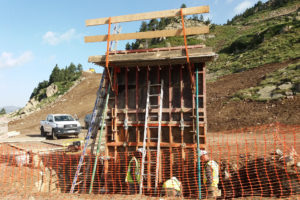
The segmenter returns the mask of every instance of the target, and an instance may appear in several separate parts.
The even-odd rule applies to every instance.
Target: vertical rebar
[[[198,74],[199,76],[198,70],[198,66],[196,66],[196,119],[197,117],[196,121],[197,139],[197,150],[198,156],[197,154],[198,171],[198,183],[199,195],[199,199],[201,199],[201,166],[200,153],[200,149],[199,132],[199,114],[198,110],[199,106],[199,95],[198,78]]]

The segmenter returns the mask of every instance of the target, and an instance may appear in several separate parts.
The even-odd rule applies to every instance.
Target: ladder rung
[[[78,185],[82,183],[84,181],[80,181],[80,182],[75,183],[75,185]]]
[[[151,176],[157,176],[154,174],[149,174]],[[144,174],[141,176],[147,176],[148,174]]]
[[[149,95],[149,97],[161,96],[159,95],[161,94],[153,94]]]
[[[148,128],[158,128],[158,126],[148,126]]]
[[[161,86],[161,84],[150,84],[150,87],[156,87]]]
[[[156,164],[156,162],[150,161],[151,162],[145,161],[144,163]]]
[[[190,116],[193,118],[197,118],[197,116]],[[204,116],[199,116],[199,118],[204,118]]]
[[[146,137],[146,139],[154,140],[158,140],[158,138],[150,138]]]
[[[150,108],[154,107],[152,108],[158,108],[160,106],[158,105],[149,105]]]

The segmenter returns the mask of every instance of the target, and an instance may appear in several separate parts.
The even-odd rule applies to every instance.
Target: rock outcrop
[[[58,86],[56,84],[52,83],[51,85],[47,87],[46,91],[46,95],[47,97],[51,97],[52,96],[58,92]]]

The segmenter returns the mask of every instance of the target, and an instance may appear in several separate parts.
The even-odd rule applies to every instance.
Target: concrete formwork
[[[199,112],[199,130],[200,148],[205,149],[206,139],[206,94],[205,71],[205,63],[212,60],[215,56],[211,49],[202,45],[188,46],[188,51],[190,64],[187,64],[187,60],[185,47],[164,48],[111,52],[108,58],[112,79],[113,91],[110,95],[106,124],[106,156],[111,157],[116,159],[118,151],[126,153],[135,151],[138,148],[143,146],[147,91],[147,85],[149,81],[153,84],[159,84],[162,80],[164,81],[161,129],[161,149],[169,150],[171,156],[175,148],[176,150],[181,149],[181,157],[185,160],[185,149],[197,149],[196,126],[196,112]],[[196,108],[194,85],[195,81],[195,69],[198,68],[198,74],[199,106],[197,111]],[[105,66],[106,62],[106,56],[90,56],[89,61],[101,66]],[[170,171],[170,176],[174,175],[173,169],[174,161],[170,155],[170,162],[164,163]],[[151,127],[158,126],[158,118],[151,118],[147,125]],[[147,135],[153,137],[157,136],[157,129],[147,128]],[[157,142],[148,138],[147,147],[155,149],[157,146]],[[157,104],[159,98],[151,98],[151,104]],[[159,109],[150,109],[150,114],[158,113]],[[149,153],[146,159],[150,159]]]

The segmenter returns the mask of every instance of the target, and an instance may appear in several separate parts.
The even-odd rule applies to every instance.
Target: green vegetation
[[[235,100],[239,99],[240,100],[253,100],[264,101],[272,99],[278,99],[283,98],[287,96],[298,95],[300,94],[300,60],[295,64],[291,64],[285,68],[281,69],[269,74],[255,87],[249,88],[250,89],[241,90],[236,93],[233,98]]]
[[[236,15],[232,19],[227,21],[227,25],[235,25],[240,23],[245,25],[245,24],[250,22],[254,20],[252,19],[259,19],[256,17],[261,16],[260,14],[264,13],[269,12],[276,9],[288,6],[289,5],[294,5],[295,2],[297,2],[297,0],[273,0],[265,3],[263,3],[260,1],[259,1],[252,7],[245,10],[244,13]]]
[[[2,115],[6,114],[6,111],[3,107],[0,111],[0,115]]]
[[[79,64],[77,66],[72,63],[67,67],[60,69],[57,64],[53,69],[51,74],[49,78],[49,81],[45,80],[39,83],[38,85],[33,91],[29,99],[34,98],[39,101],[41,101],[46,98],[47,98],[46,92],[47,86],[48,88],[51,84],[55,84],[58,88],[58,92],[55,95],[55,97],[59,95],[64,94],[74,83],[81,75],[82,71],[82,66],[83,65]]]
[[[214,47],[219,56],[217,60],[208,64],[209,73],[214,77],[214,79],[224,75],[243,71],[262,66],[262,65],[272,63],[277,63],[300,58],[300,21],[299,10],[295,11],[296,5],[300,6],[298,2],[290,0],[288,1],[284,1],[284,7],[278,7],[277,1],[269,1],[262,5],[261,10],[257,9],[253,9],[256,11],[251,15],[244,15],[242,14],[231,21],[230,25],[215,26],[210,33],[216,37],[207,39],[205,43],[206,45]],[[265,19],[261,16],[271,16],[270,12],[277,13],[271,18]],[[289,14],[281,15],[282,10],[290,10]]]

